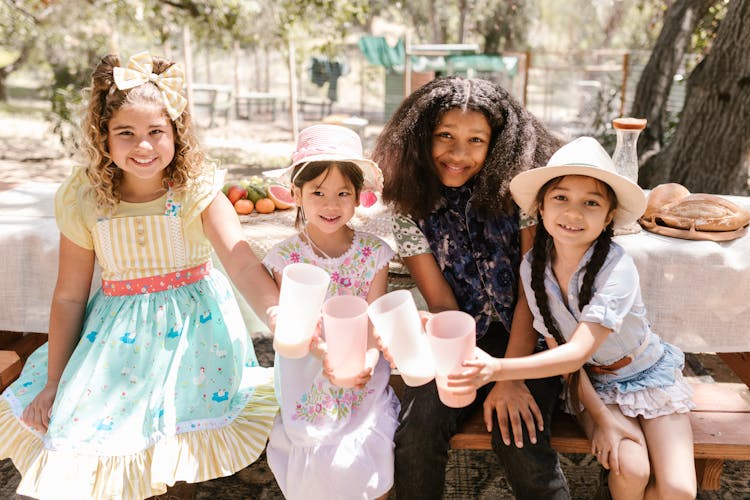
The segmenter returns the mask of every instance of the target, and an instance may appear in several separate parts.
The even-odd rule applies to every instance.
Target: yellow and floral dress
[[[263,450],[278,409],[273,387],[273,369],[260,367],[228,279],[211,266],[211,246],[203,234],[201,213],[217,194],[222,179],[210,169],[206,176],[186,189],[146,203],[120,203],[112,217],[98,215],[84,171],[80,168],[62,185],[56,196],[56,216],[61,233],[76,244],[94,251],[101,269],[102,285],[88,302],[80,339],[62,375],[46,435],[32,430],[19,420],[23,410],[45,385],[47,375],[47,344],[30,356],[19,379],[0,397],[0,458],[10,457],[23,476],[17,492],[37,498],[72,499],[96,498],[139,499],[162,493],[176,481],[199,482],[234,473],[256,460]]]

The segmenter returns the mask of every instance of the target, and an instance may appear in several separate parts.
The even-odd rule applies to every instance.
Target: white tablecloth
[[[0,193],[0,274],[2,281],[0,288],[0,330],[27,332],[47,332],[49,320],[49,310],[57,274],[59,238],[54,216],[53,195],[60,184],[44,183],[28,183]]]
[[[632,255],[639,269],[644,299],[655,332],[688,352],[750,352],[750,235],[728,242],[688,241],[657,235],[643,231],[635,235],[619,236],[615,239]],[[53,215],[52,198],[59,184],[43,183],[28,183],[0,193],[0,269],[3,279],[0,289],[0,330],[47,332],[49,307],[57,274],[58,244],[59,238]],[[273,244],[294,233],[294,209],[267,215],[242,216],[244,234],[258,255],[262,257]],[[394,247],[387,212],[381,204],[358,210],[352,226],[380,235]],[[750,209],[750,198],[726,197],[731,200]],[[246,313],[248,307],[241,301]]]
[[[624,247],[634,259],[639,271],[642,293],[655,333],[687,352],[750,352],[750,232],[739,239],[726,242],[697,241],[680,239],[654,234],[644,230],[634,235],[617,236],[615,240]],[[750,197],[725,196],[731,201],[750,210]]]
[[[47,332],[49,324],[49,311],[57,275],[59,251],[59,233],[55,222],[53,199],[59,183],[27,183],[5,191],[0,191],[0,274],[3,278],[0,287],[0,331],[33,332]],[[295,232],[294,223],[295,209],[267,215],[256,214],[241,217],[246,236],[257,255],[262,258],[272,245]],[[369,208],[360,208],[353,221],[354,226],[378,234],[395,248],[384,206],[377,204]],[[267,329],[257,318],[241,296],[239,302],[246,322],[250,331],[258,335],[265,335],[269,333]],[[100,275],[98,265],[92,283],[92,291],[100,286]],[[221,269],[221,263],[214,259],[216,266]]]

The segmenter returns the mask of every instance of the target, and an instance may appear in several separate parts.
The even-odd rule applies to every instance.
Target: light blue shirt
[[[612,331],[588,362],[598,365],[609,365],[634,352],[648,339],[648,346],[628,365],[616,371],[615,378],[620,378],[640,372],[657,362],[663,353],[663,347],[658,336],[651,332],[641,294],[638,271],[632,259],[621,246],[613,242],[603,265],[594,281],[591,301],[579,312],[578,300],[585,273],[585,268],[593,252],[593,245],[587,250],[568,284],[567,306],[563,298],[561,289],[548,262],[545,271],[545,286],[550,310],[564,338],[569,341],[579,322],[588,322],[600,324]],[[545,326],[531,287],[531,252],[527,252],[521,264],[521,278],[531,311],[534,317],[533,326],[538,332],[547,337],[551,336]]]

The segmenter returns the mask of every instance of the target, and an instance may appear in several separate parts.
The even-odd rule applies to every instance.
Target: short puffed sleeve
[[[78,167],[62,184],[58,189],[55,195],[54,205],[56,221],[58,228],[63,235],[77,245],[85,249],[94,250],[92,232],[95,221],[95,200],[83,167]]]
[[[432,253],[427,239],[414,220],[407,216],[395,213],[393,216],[393,222],[392,226],[394,238],[396,242],[398,254],[402,257],[410,257],[427,253]]]
[[[535,226],[537,224],[537,220],[536,216],[531,216],[524,211],[519,208],[519,229],[524,229]]]
[[[289,256],[296,252],[300,253],[300,243],[299,236],[295,234],[276,244],[270,248],[261,261],[271,273],[282,273],[285,266],[290,263]]]
[[[386,266],[394,256],[394,252],[386,242],[377,236],[369,233],[361,233],[362,238],[361,243],[363,253],[368,254],[371,252],[374,258],[374,268],[376,272]]]
[[[221,189],[225,178],[226,170],[220,169],[216,169],[212,163],[207,163],[204,168],[201,176],[190,184],[185,190],[182,217],[188,224],[195,219],[200,217],[202,213],[215,198],[217,194]]]

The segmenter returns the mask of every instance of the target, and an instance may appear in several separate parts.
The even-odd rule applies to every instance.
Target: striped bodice
[[[202,264],[209,260],[212,250],[208,240],[194,241],[185,238],[182,219],[179,215],[181,207],[173,202],[170,192],[164,214],[133,216],[100,219],[96,224],[93,233],[95,251],[102,269],[102,280],[125,280],[166,274]]]

